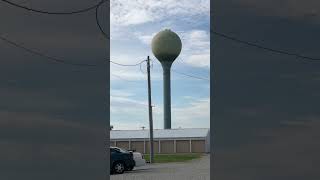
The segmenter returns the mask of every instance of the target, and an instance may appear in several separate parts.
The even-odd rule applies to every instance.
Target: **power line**
[[[298,58],[310,60],[315,61],[320,61],[320,59],[319,58],[315,58],[302,55],[285,51],[271,48],[270,47],[266,47],[261,45],[246,41],[238,39],[239,38],[232,37],[228,35],[218,32],[212,30],[211,32],[216,35],[233,41],[239,43],[254,47],[265,50],[276,53],[281,54],[292,56],[294,56]]]
[[[123,64],[115,62],[110,60],[111,63],[121,66],[137,66],[141,64],[147,60],[144,60],[136,64]]]
[[[139,67],[142,74],[146,74],[147,73],[142,70],[142,65],[141,67],[142,64],[140,64],[140,67]]]
[[[174,72],[178,74],[193,78],[201,80],[210,81],[209,79],[202,77],[197,76],[184,73],[176,71],[177,70],[171,70]]]
[[[102,64],[95,64],[79,63],[75,63],[69,62],[65,60],[53,57],[50,56],[38,51],[34,50],[31,49],[19,44],[8,39],[2,36],[0,36],[0,39],[7,43],[8,43],[16,47],[24,50],[30,53],[38,56],[43,57],[54,62],[59,63],[70,65],[79,66],[83,66],[96,67]],[[115,62],[110,60],[111,63],[121,66],[131,67],[134,66],[140,66],[140,70],[144,73],[141,69],[141,64],[147,61],[145,60],[143,60],[138,63],[134,64],[123,64]],[[207,79],[200,77],[179,72],[172,70],[173,72],[190,77],[203,80],[207,80],[208,81],[210,79]],[[122,80],[129,81],[127,80],[126,80],[122,78]],[[120,77],[118,76],[117,76],[118,78]],[[133,82],[132,80],[131,82]]]
[[[26,47],[22,45],[12,41],[2,36],[0,36],[0,39],[7,43],[12,45],[23,50],[28,52],[34,55],[35,55],[46,58],[47,59],[54,62],[59,63],[70,65],[79,66],[96,67],[102,65],[100,64],[95,64],[79,63],[75,63],[69,62],[65,60],[49,56],[43,53]]]
[[[99,4],[97,7],[96,5],[95,16],[96,23],[100,31],[105,38],[110,39],[110,37],[106,34],[108,33],[105,33],[100,23],[98,15],[99,11],[99,7],[104,3]],[[105,0],[104,2],[106,2]]]
[[[151,65],[151,69],[153,69],[153,61],[154,60],[150,59]]]
[[[180,72],[173,69],[171,71],[178,74],[192,78],[194,78],[200,80],[211,81],[207,78],[194,75],[192,75]],[[152,64],[153,67],[153,62]],[[150,61],[152,62],[154,61]]]
[[[97,7],[106,1],[107,0],[102,0],[97,4],[83,9],[71,11],[69,12],[53,12],[42,10],[30,8],[16,3],[12,2],[8,0],[1,0],[1,1],[18,8],[23,9],[25,10],[34,12],[43,14],[58,15],[65,15],[78,14],[82,13],[87,12]]]
[[[2,40],[7,43],[12,45],[18,48],[28,52],[34,55],[36,55],[47,59],[53,61],[57,63],[68,64],[66,65],[84,66],[89,66],[96,67],[101,65],[103,64],[95,64],[79,63],[75,63],[69,62],[63,59],[53,57],[45,54],[39,51],[34,50],[26,47],[11,40],[2,36],[0,36],[0,40]],[[111,63],[121,66],[128,66],[128,67],[132,66],[136,66],[140,65],[147,60],[142,60],[142,61],[136,64],[123,64],[115,62],[110,60]],[[108,60],[104,61],[107,62]]]
[[[111,75],[118,78],[119,79],[127,82],[140,84],[140,83],[136,81],[132,81],[124,78],[118,75],[116,75],[112,73],[110,73]]]

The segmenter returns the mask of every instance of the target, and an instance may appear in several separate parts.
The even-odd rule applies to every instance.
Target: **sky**
[[[204,0],[197,1],[189,0],[184,0],[180,1],[168,0],[161,1],[153,0],[112,0],[110,9],[111,11],[110,17],[111,45],[110,52],[112,61],[124,64],[135,64],[146,59],[149,55],[153,64],[151,71],[152,96],[153,114],[154,128],[159,129],[163,129],[163,93],[162,68],[160,63],[153,55],[151,49],[151,40],[156,33],[167,28],[177,33],[182,40],[182,49],[181,53],[172,66],[171,80],[172,128],[206,128],[210,126],[210,80],[209,82],[210,67],[210,0]],[[149,128],[147,92],[147,84],[146,63],[141,66],[142,72],[139,66],[133,67],[125,67],[111,64],[111,86],[110,91],[111,113],[110,124],[114,126],[114,129],[139,129],[143,126]],[[187,74],[201,77],[208,80],[201,80],[184,76],[174,71]]]

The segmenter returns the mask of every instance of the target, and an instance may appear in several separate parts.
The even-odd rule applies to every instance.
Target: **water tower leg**
[[[163,70],[163,80],[164,102],[164,129],[171,129],[171,89],[170,74],[171,62],[165,63],[167,62],[163,62],[162,64]]]

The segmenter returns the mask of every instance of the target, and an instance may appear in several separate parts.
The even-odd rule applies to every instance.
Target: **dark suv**
[[[134,168],[135,164],[135,162],[133,158],[133,154],[130,152],[120,148],[116,147],[110,147],[110,170],[111,174],[118,173],[116,174],[121,174],[126,170],[131,170]]]

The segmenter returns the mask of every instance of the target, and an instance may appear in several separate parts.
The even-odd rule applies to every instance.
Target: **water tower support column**
[[[173,62],[162,62],[163,72],[163,88],[164,94],[163,98],[164,108],[164,129],[171,129],[171,82],[170,71],[172,63]]]

